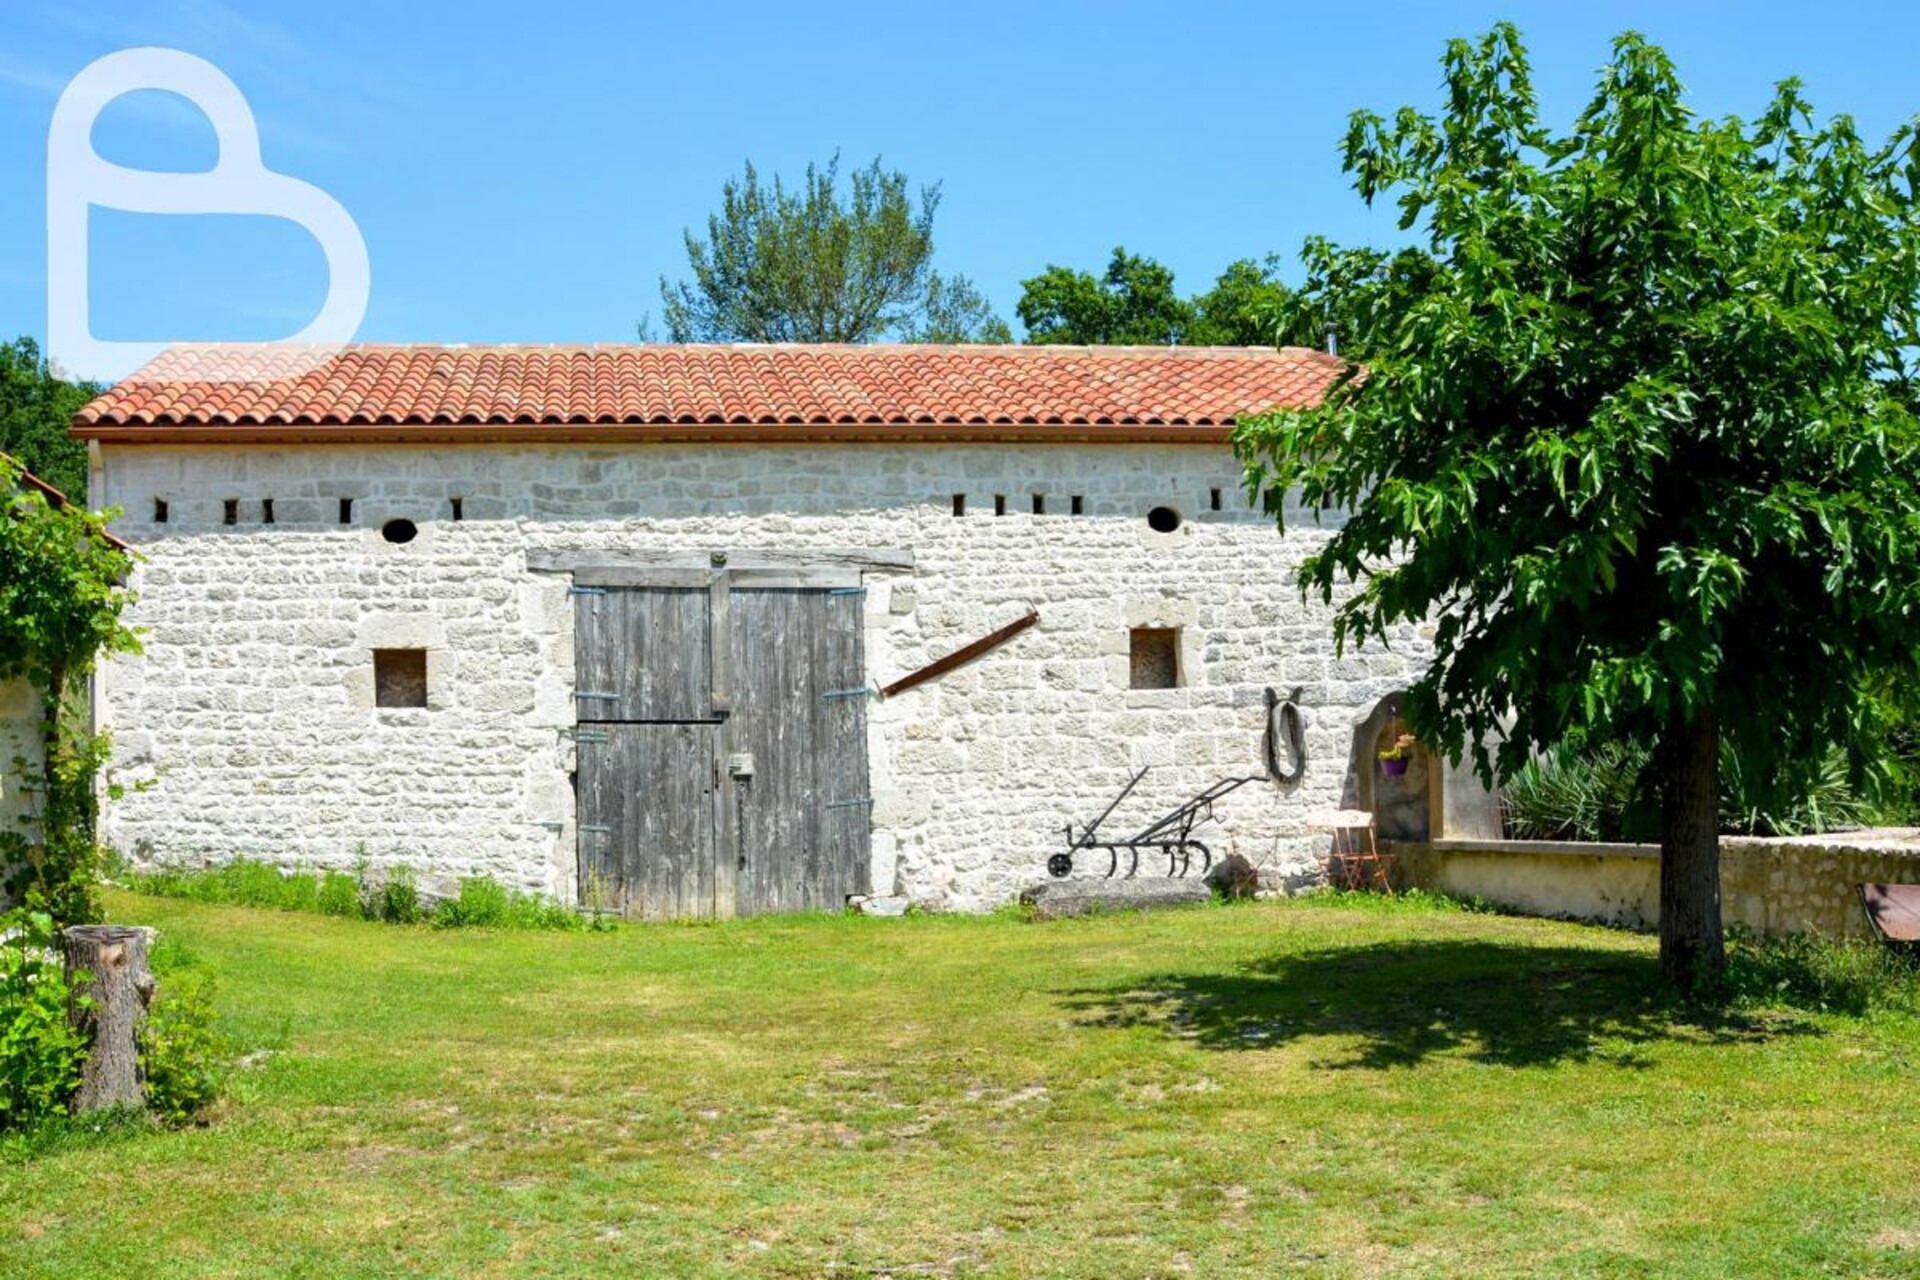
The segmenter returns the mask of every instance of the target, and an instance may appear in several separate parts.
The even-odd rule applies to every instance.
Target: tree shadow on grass
[[[1652,1065],[1647,1046],[1657,1042],[1736,1044],[1815,1032],[1812,1024],[1792,1016],[1739,1014],[1691,1005],[1664,994],[1650,956],[1583,949],[1503,945],[1479,941],[1427,940],[1328,948],[1266,957],[1231,973],[1182,973],[1151,976],[1107,989],[1083,988],[1060,993],[1084,1026],[1114,1028],[1150,1025],[1211,1050],[1260,1050],[1318,1037],[1358,1040],[1351,1053],[1316,1065],[1375,1069],[1414,1065],[1440,1054],[1509,1067],[1595,1061],[1636,1069]]]

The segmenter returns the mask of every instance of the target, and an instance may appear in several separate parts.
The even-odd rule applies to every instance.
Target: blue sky
[[[1354,242],[1388,237],[1387,218],[1367,214],[1338,170],[1337,145],[1350,109],[1434,106],[1442,41],[1509,16],[1523,27],[1548,112],[1563,121],[1579,109],[1617,31],[1636,27],[1669,48],[1703,112],[1752,114],[1778,78],[1797,73],[1823,113],[1849,112],[1879,135],[1920,109],[1920,5],[1839,3],[1397,4],[1134,4],[798,5],[349,0],[302,4],[215,0],[5,0],[0,30],[0,335],[44,332],[46,128],[60,88],[95,57],[138,44],[167,45],[209,58],[239,84],[258,118],[266,164],[329,190],[357,220],[371,253],[372,298],[358,337],[378,341],[629,341],[642,314],[658,312],[657,277],[682,271],[681,228],[703,222],[724,180],[749,157],[765,172],[793,173],[838,149],[853,164],[879,154],[917,181],[944,184],[936,231],[938,265],[971,276],[1010,319],[1022,279],[1055,262],[1098,270],[1116,243],[1161,258],[1192,291],[1236,257],[1293,252],[1309,232]],[[273,218],[140,216],[96,210],[92,218],[93,330],[105,338],[269,339],[297,330],[325,293],[324,258],[302,230]],[[179,98],[146,92],[109,106],[94,129],[95,148],[110,161],[155,169],[204,169],[215,156],[210,126]]]

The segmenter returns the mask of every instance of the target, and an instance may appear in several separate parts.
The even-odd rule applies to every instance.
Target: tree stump
[[[122,1107],[145,1108],[145,1099],[138,1055],[138,1038],[155,985],[148,964],[149,929],[104,924],[65,927],[61,933],[67,976],[75,998],[71,1015],[75,1026],[87,1036],[91,1045],[74,1105],[77,1112]],[[77,998],[83,994],[90,998],[85,1003]]]

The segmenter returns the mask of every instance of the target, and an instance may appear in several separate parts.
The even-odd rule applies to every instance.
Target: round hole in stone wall
[[[400,544],[410,543],[417,536],[418,530],[414,522],[404,518],[398,518],[387,521],[381,528],[382,537],[389,543]]]
[[[1177,510],[1166,506],[1159,506],[1150,510],[1147,515],[1147,523],[1152,530],[1161,533],[1172,533],[1180,527],[1183,519]]]

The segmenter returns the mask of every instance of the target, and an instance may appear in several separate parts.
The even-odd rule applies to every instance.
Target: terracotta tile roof
[[[645,426],[649,427],[888,427],[910,436],[916,427],[1147,427],[1224,428],[1253,412],[1315,404],[1342,367],[1336,358],[1307,349],[1222,348],[860,345],[472,347],[349,346],[317,364],[306,354],[216,347],[175,347],[80,410],[75,434],[100,438],[159,439],[158,427],[254,427],[250,435],[309,435],[303,428]]]

